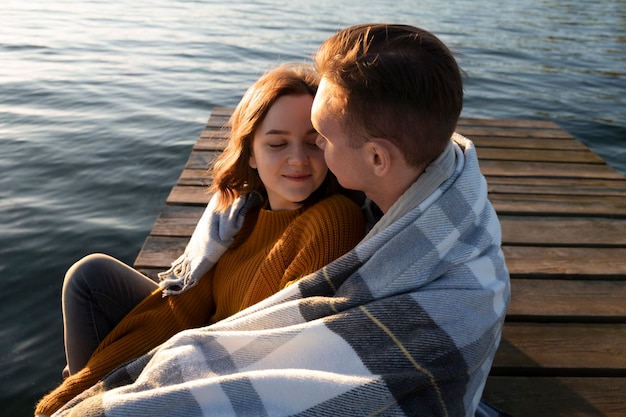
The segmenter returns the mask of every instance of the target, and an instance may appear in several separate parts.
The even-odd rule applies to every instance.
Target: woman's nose
[[[309,161],[309,154],[304,146],[294,146],[290,154],[288,159],[288,163],[292,165],[308,165]]]

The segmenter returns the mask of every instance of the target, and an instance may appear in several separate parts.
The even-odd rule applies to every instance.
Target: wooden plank
[[[207,191],[207,187],[189,186],[174,186],[167,198],[167,204],[179,204],[204,205],[208,204],[210,197]]]
[[[567,321],[582,322],[626,322],[626,281],[559,280],[527,279],[511,279],[511,303],[507,312],[507,320],[546,321],[553,321],[563,322]]]
[[[626,199],[620,196],[589,196],[567,195],[544,195],[522,194],[494,193],[488,196],[499,215],[518,215],[527,214],[537,216],[579,216],[584,217],[595,216],[621,218],[626,217]]]
[[[545,129],[560,130],[558,124],[552,121],[546,120],[516,119],[491,119],[483,118],[461,117],[458,122],[458,126],[462,127],[471,126],[492,126],[512,128],[522,128]]]
[[[458,133],[471,139],[472,137],[479,136],[499,136],[523,138],[533,138],[559,139],[573,140],[572,136],[568,133],[559,129],[551,129],[528,127],[530,128],[506,127],[502,127],[498,126],[494,127],[483,125],[479,126],[461,126],[457,129]]]
[[[215,157],[216,153],[211,151],[201,151],[193,150],[184,168],[187,169],[208,169]]]
[[[509,245],[554,246],[605,247],[626,246],[626,222],[619,219],[595,218],[570,218],[527,216],[500,216],[503,238],[503,243]]]
[[[179,178],[177,185],[195,186],[199,186],[207,188],[210,184],[212,180],[211,172],[206,169],[184,169]]]
[[[187,237],[191,236],[199,220],[205,209],[205,206],[197,205],[169,205],[162,210],[153,227],[151,234],[153,236]]]
[[[218,119],[210,118],[207,122],[205,127],[211,129],[226,129],[227,125],[227,121]]]
[[[621,174],[606,165],[572,163],[516,161],[511,161],[491,160],[485,159],[480,161],[481,171],[485,176],[507,176],[516,177],[521,176],[567,178],[578,179],[583,178],[624,180],[624,178]]]
[[[492,375],[535,375],[558,376],[562,375],[575,376],[617,376],[626,377],[626,323],[553,323],[507,322],[503,328],[502,341],[494,359]]]
[[[564,178],[534,177],[512,177],[490,176],[487,177],[488,189],[491,194],[499,193],[510,194],[550,194],[598,196],[617,196],[622,198],[626,196],[626,180],[614,180],[587,178],[578,179]]]
[[[224,128],[208,127],[202,131],[199,138],[199,141],[213,140],[222,141],[228,138],[228,130]]]
[[[232,113],[234,109],[233,107],[214,107],[211,109],[211,113],[210,118],[221,117],[227,118],[228,119]]]
[[[220,138],[213,134],[209,137],[201,137],[196,143],[193,149],[203,151],[219,151],[223,150],[227,143],[227,138]]]
[[[626,279],[626,248],[549,247],[529,246],[510,246],[504,245],[502,249],[505,255],[507,266],[512,277],[519,278],[535,278],[539,277],[585,279],[609,280]]]
[[[492,404],[510,413],[515,417],[623,417],[626,404],[624,397],[626,390],[626,378],[596,377],[524,377],[490,376],[487,381],[484,398]]]
[[[475,135],[470,138],[477,149],[489,147],[497,148],[518,149],[533,149],[538,150],[542,149],[549,150],[568,150],[572,151],[576,150],[589,152],[588,148],[580,142],[574,140],[558,138],[557,139],[535,138],[525,138],[521,140],[517,137],[497,136],[490,135],[484,136]]]
[[[597,164],[604,165],[604,161],[598,156],[586,150],[559,150],[537,149],[518,149],[504,148],[482,147],[477,149],[477,153],[480,160],[491,159],[491,160],[510,161],[544,162],[569,163],[576,163]]]
[[[149,236],[144,243],[139,255],[135,261],[134,266],[137,268],[153,268],[163,270],[169,268],[169,265],[182,254],[189,239],[188,237],[171,237]]]

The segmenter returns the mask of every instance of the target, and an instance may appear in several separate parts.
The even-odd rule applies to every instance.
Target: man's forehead
[[[316,125],[323,123],[323,120],[328,117],[328,98],[326,92],[323,88],[323,78],[319,86],[312,105],[311,114],[311,118],[314,126],[319,127]]]
[[[325,78],[322,78],[315,96],[312,108],[311,116],[314,124],[322,124],[327,125],[328,123],[339,122],[340,116],[336,111],[341,110],[341,106],[338,106],[338,87],[333,84]]]
[[[313,109],[317,112],[323,110],[323,108],[327,106],[328,100],[329,100],[330,88],[328,81],[324,77],[320,81],[317,91],[314,98]]]

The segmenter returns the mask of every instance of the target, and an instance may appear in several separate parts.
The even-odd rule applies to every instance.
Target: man
[[[471,141],[453,133],[462,107],[462,84],[460,71],[448,48],[430,32],[406,25],[360,25],[346,28],[322,44],[315,59],[322,81],[312,109],[312,120],[321,137],[318,141],[329,167],[345,187],[363,191],[368,198],[368,211],[377,221],[364,240],[345,256],[258,304],[213,326],[182,332],[146,356],[122,367],[59,411],[58,415],[370,415],[473,416],[483,412],[479,400],[499,342],[509,295],[509,278],[500,246],[501,234],[498,218],[487,198],[487,188]]]
[[[420,176],[431,162],[441,155],[449,144],[462,108],[463,88],[460,70],[448,48],[429,32],[407,26],[373,25],[361,25],[346,29],[323,43],[316,56],[316,65],[322,78],[312,112],[312,121],[323,139],[318,143],[325,151],[326,162],[345,188],[362,190],[385,213]],[[452,164],[447,164],[450,172],[444,172],[442,180],[451,174]],[[429,195],[433,185],[421,195]]]
[[[457,135],[455,145],[451,140],[462,109],[463,89],[461,72],[452,54],[446,46],[432,34],[422,29],[404,25],[365,25],[347,28],[325,42],[314,57],[321,80],[312,110],[312,121],[319,134],[318,146],[325,150],[325,161],[344,187],[362,191],[385,214],[368,236],[374,235],[429,198],[440,192],[442,184],[452,176],[459,161],[454,162],[454,147],[463,146],[465,151],[473,153],[471,163],[477,163],[473,146],[468,140]],[[494,303],[500,296],[498,314],[503,319],[510,295],[507,270],[503,262],[497,271],[485,272],[482,278],[495,279],[503,285],[501,294],[494,292]],[[474,375],[477,388],[466,391],[464,408],[453,415],[473,415],[486,379],[485,373],[479,377]],[[497,411],[481,402],[480,415],[498,415]],[[499,225],[492,230],[496,235],[489,237],[494,245],[500,245]],[[443,215],[463,216],[463,211],[451,207]],[[491,349],[490,356],[482,365],[490,364],[495,349]],[[420,407],[411,410],[421,416]],[[499,327],[492,335],[500,337]],[[407,250],[415,249],[409,243]]]

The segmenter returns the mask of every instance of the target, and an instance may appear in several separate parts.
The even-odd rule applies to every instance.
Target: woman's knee
[[[84,257],[72,265],[65,274],[63,285],[63,294],[73,291],[84,289],[97,285],[98,281],[102,279],[109,279],[105,278],[111,274],[111,269],[117,267],[118,261],[110,256],[102,253],[94,253]]]
[[[126,305],[128,303],[135,305],[158,287],[156,283],[133,268],[108,255],[97,253],[83,258],[70,267],[65,277],[62,296],[70,300],[90,299],[96,294],[101,297],[107,298]]]

